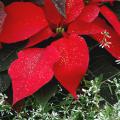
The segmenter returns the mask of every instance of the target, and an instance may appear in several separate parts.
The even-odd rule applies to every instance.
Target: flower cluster
[[[101,47],[106,49],[110,54],[118,60],[120,59],[120,22],[116,16],[109,8],[105,6],[102,2],[114,2],[114,0],[71,0],[66,0],[66,16],[64,17],[60,14],[54,5],[51,0],[44,0],[44,6],[38,6],[30,2],[15,2],[5,7],[5,9],[7,16],[4,22],[3,29],[0,35],[0,42],[9,44],[14,43],[28,39],[30,39],[24,50],[20,51],[18,54],[18,59],[14,61],[11,65],[9,69],[9,74],[11,78],[12,82],[13,90],[13,104],[14,104],[24,98],[31,95],[46,84],[51,80],[54,75],[56,78],[66,90],[67,90],[77,99],[76,90],[81,80],[86,73],[89,63],[89,53],[87,45],[84,38],[80,35],[86,35],[91,37],[98,42],[99,42]],[[59,34],[61,37],[55,41],[52,42],[48,47],[44,48],[29,48],[51,37],[56,38]],[[102,14],[102,17],[98,14]],[[102,18],[104,17],[106,21]]]

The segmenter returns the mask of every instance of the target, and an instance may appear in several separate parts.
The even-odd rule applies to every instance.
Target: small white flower
[[[108,33],[106,29],[105,31],[101,32],[101,34],[108,38],[111,38],[110,33],[109,35],[109,31]]]
[[[108,39],[104,38],[102,39],[104,40],[102,40],[100,45],[98,46],[103,48],[106,47],[110,48],[110,46],[112,43],[106,40]]]
[[[103,35],[103,40],[102,40],[100,45],[99,46],[103,48],[106,47],[110,48],[110,45],[113,44],[106,39],[110,39],[111,37],[109,33],[110,32],[107,32],[106,30],[103,32],[100,33]]]
[[[120,59],[115,61],[117,63],[115,64],[120,64]]]

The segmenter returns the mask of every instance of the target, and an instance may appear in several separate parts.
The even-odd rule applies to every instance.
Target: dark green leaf
[[[6,45],[3,47],[4,48],[0,50],[0,72],[7,70],[12,61],[14,61],[17,57],[17,52],[22,49],[25,45],[22,41],[22,44],[16,43],[18,44],[12,45],[7,45],[6,47]]]
[[[94,57],[95,58],[91,61],[95,61],[91,64],[89,71],[90,69],[90,74],[91,72],[92,76],[96,77],[94,76],[99,76],[101,73],[103,76],[103,80],[100,82],[102,83],[101,88],[100,95],[107,101],[112,104],[116,103],[117,101],[116,95],[115,92],[115,87],[111,84],[106,82],[106,80],[111,80],[111,81],[115,78],[119,76],[120,76],[120,69],[118,68],[114,65],[113,64],[113,63],[109,61],[111,61],[111,57],[110,57],[103,55],[102,56]]]
[[[5,72],[1,72],[0,75],[0,92],[5,92],[3,91],[7,90],[10,85],[10,79],[7,73],[7,71],[3,71]]]
[[[90,67],[90,69],[89,69],[94,76],[100,76],[98,75],[103,74],[104,78],[104,80],[108,79],[112,79],[111,78],[116,76],[116,75],[120,73],[120,70],[114,66],[110,61],[109,63],[109,58],[108,58],[105,56],[98,57],[100,56],[96,57],[97,58],[92,60],[93,62],[93,63]]]
[[[113,8],[114,12],[115,12],[119,19],[120,21],[120,0],[119,2],[115,2]]]
[[[52,96],[54,96],[57,90],[57,85],[55,83],[51,82],[49,83],[42,88],[36,93],[35,93],[34,97],[35,97],[37,103],[39,104],[44,108]]]
[[[66,0],[52,0],[52,1],[59,12],[62,16],[66,17],[66,9],[65,8],[66,4]]]
[[[35,3],[37,3],[35,4],[42,6],[40,5],[44,5],[44,0],[30,0]]]

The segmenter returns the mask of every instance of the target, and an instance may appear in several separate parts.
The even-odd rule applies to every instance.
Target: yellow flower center
[[[85,5],[86,4],[89,4],[90,2],[90,0],[84,0]]]
[[[62,27],[57,27],[56,29],[56,33],[61,34],[66,30]]]

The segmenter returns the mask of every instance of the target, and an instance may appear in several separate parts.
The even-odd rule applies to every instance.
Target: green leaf
[[[4,48],[0,50],[0,72],[4,71],[8,69],[10,64],[17,58],[17,52],[22,49],[25,45],[22,41],[22,44],[18,43],[14,45],[6,45],[2,47]]]
[[[0,92],[3,92],[7,90],[10,85],[11,82],[9,77],[7,73],[7,71],[3,71],[5,72],[1,72],[0,75]]]
[[[119,74],[120,74],[120,69],[119,69],[115,66],[114,66],[112,62],[110,62],[109,58],[110,60],[110,58],[104,55],[100,57],[99,56],[95,58],[92,60],[93,62],[90,66],[89,71],[90,69],[91,74],[94,76],[100,76],[98,75],[103,74],[104,80],[109,79],[111,79]]]
[[[91,75],[95,77],[100,75],[101,73],[103,76],[103,80],[101,82],[101,89],[100,93],[103,98],[110,103],[113,104],[117,102],[117,100],[115,92],[115,87],[113,86],[114,85],[107,82],[108,80],[113,81],[114,78],[118,77],[119,74],[120,76],[120,69],[118,68],[114,65],[113,64],[111,60],[111,62],[109,61],[113,58],[103,55],[101,56],[93,57],[95,58],[91,61],[95,61],[90,65],[89,71],[90,69],[90,73],[93,74]]]
[[[51,98],[53,96],[54,96],[57,90],[57,85],[55,83],[51,82],[49,83],[42,88],[36,93],[35,94],[34,96],[36,100],[36,103],[40,105],[44,108],[48,102]]]
[[[65,10],[66,6],[66,0],[52,0],[52,1],[59,12],[62,16],[66,17],[66,8]]]
[[[114,2],[114,6],[111,7],[111,8],[115,13],[118,17],[120,21],[120,1],[118,0],[119,1],[116,0],[116,2]]]
[[[44,5],[44,0],[30,0],[33,2],[41,6],[42,5]]]

